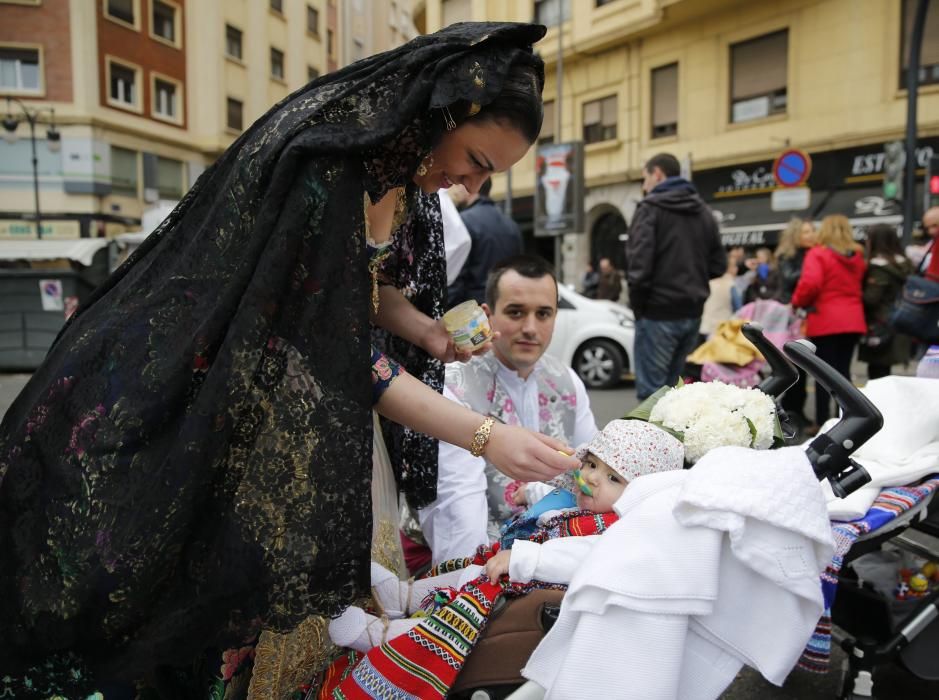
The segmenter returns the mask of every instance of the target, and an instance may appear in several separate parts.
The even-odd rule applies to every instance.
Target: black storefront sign
[[[818,219],[830,214],[843,214],[853,221],[857,235],[862,235],[865,227],[874,223],[902,224],[902,212],[899,204],[885,199],[882,193],[884,155],[883,144],[873,144],[866,146],[811,154],[813,166],[807,185],[812,191],[809,207],[803,211],[773,212],[770,205],[771,192],[777,187],[772,172],[773,160],[758,161],[722,168],[694,172],[694,183],[719,220],[724,245],[775,246],[781,232],[792,217]],[[916,150],[917,169],[924,169],[933,153],[939,153],[939,138],[921,139]]]

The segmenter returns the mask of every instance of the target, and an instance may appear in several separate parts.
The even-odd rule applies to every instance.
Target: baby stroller
[[[742,328],[747,324],[757,323],[763,330],[762,335],[775,347],[782,348],[786,342],[800,338],[801,321],[793,314],[790,307],[771,299],[758,299],[741,307],[731,319],[721,322],[713,334],[688,357],[686,368],[691,375],[702,381],[717,381],[742,387],[755,387],[771,368],[765,359],[760,359],[746,339],[750,337],[742,333]]]
[[[873,585],[862,577],[870,568],[861,568],[865,560],[905,550],[930,560],[939,560],[939,548],[926,545],[923,540],[910,537],[910,531],[918,531],[939,538],[939,500],[929,497],[887,524],[859,538],[852,546],[838,580],[837,592],[832,609],[832,621],[840,630],[841,645],[847,655],[843,668],[839,697],[843,700],[857,700],[874,697],[874,673],[877,668],[890,663],[897,663],[918,678],[934,681],[939,680],[939,601],[939,587],[924,597],[897,601],[892,590]]]
[[[743,332],[760,350],[774,371],[758,387],[766,393],[779,399],[799,375],[786,356],[827,389],[843,409],[842,419],[829,431],[815,438],[805,450],[818,478],[828,480],[836,494],[842,496],[850,493],[865,483],[868,477],[864,470],[850,459],[850,454],[874,435],[882,427],[883,419],[877,408],[849,382],[814,355],[812,346],[805,341],[788,342],[784,347],[785,355],[766,338],[757,324],[749,324]],[[532,651],[557,618],[563,593],[556,591],[537,591],[523,598],[504,602],[494,614],[448,695],[459,700],[491,700],[509,697],[524,680],[519,673]],[[851,667],[846,671],[843,698],[865,697],[862,685],[869,677],[871,664],[882,663],[905,647],[915,650],[920,660],[919,644],[936,648],[931,636],[939,629],[939,625],[932,625],[916,645],[910,643],[924,632],[937,611],[936,593],[921,604],[900,632],[889,631],[887,639],[862,637],[845,640],[846,649],[859,651],[851,655]],[[842,605],[835,609],[836,622],[846,629],[857,629],[847,618],[864,618],[866,612],[860,604],[858,610],[846,611]],[[795,432],[782,415],[784,433],[790,440]],[[888,537],[894,537],[901,530],[893,529]],[[880,653],[875,656],[868,652],[873,647]]]

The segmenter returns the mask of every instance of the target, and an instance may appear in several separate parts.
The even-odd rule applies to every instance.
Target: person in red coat
[[[806,254],[800,279],[793,293],[791,301],[793,307],[807,309],[806,336],[816,347],[816,354],[850,380],[850,366],[857,341],[867,330],[863,308],[862,285],[867,270],[861,247],[853,240],[851,224],[844,215],[831,215],[823,219],[815,246]],[[820,427],[830,416],[830,395],[816,384],[816,422]]]
[[[935,206],[928,209],[923,216],[923,221],[924,227],[927,233],[932,240],[931,247],[931,257],[925,272],[926,276],[936,281],[939,281],[939,249],[936,242],[939,241],[939,206]]]

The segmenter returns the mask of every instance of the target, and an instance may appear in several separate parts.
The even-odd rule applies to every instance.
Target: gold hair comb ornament
[[[456,127],[456,123],[452,116],[448,106],[445,106],[441,108],[444,118],[447,130],[450,131],[454,130]]]

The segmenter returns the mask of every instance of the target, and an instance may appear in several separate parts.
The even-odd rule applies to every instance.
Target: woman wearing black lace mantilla
[[[462,23],[318,79],[271,109],[227,150],[132,257],[73,316],[0,425],[0,689],[22,697],[74,696],[144,679],[170,697],[185,697],[174,679],[187,675],[208,650],[250,645],[261,631],[290,632],[309,616],[334,614],[369,590],[372,407],[390,420],[485,455],[515,479],[544,480],[574,466],[556,441],[499,423],[449,402],[418,379],[439,384],[439,363],[457,357],[439,319],[445,277],[437,188],[460,182],[473,192],[491,172],[505,170],[525,154],[540,130],[543,65],[530,48],[544,33],[543,26]],[[437,457],[400,460],[398,482],[415,507],[435,497]],[[401,337],[385,346],[408,370],[377,350],[370,340],[370,321]],[[392,453],[409,439],[406,434],[389,441]]]

